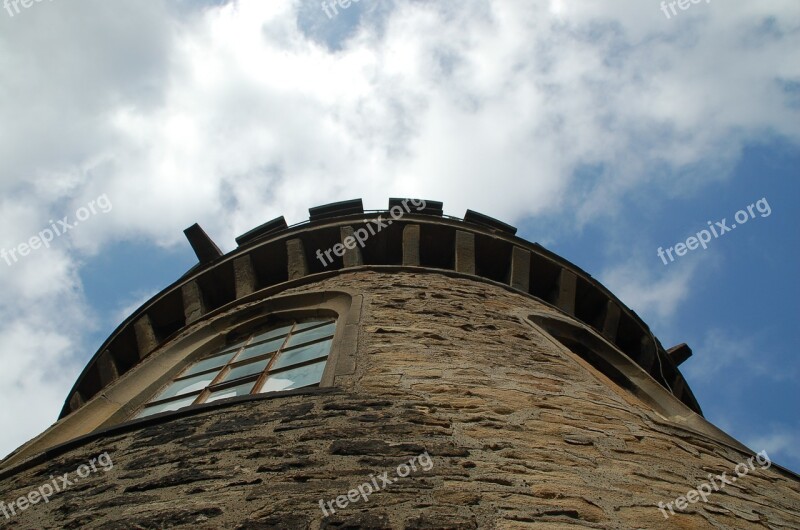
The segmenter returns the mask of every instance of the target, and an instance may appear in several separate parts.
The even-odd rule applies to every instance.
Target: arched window
[[[298,321],[284,321],[250,334],[202,358],[187,368],[165,388],[152,398],[135,417],[140,418],[163,412],[177,410],[189,406],[238,396],[295,389],[314,386],[320,383],[328,359],[337,323],[330,318]]]

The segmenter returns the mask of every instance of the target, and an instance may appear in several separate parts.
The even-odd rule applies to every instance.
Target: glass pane
[[[328,340],[305,346],[292,350],[282,352],[276,362],[271,369],[272,370],[285,367],[328,355],[331,346],[332,338]]]
[[[187,370],[181,374],[181,377],[191,375],[215,368],[220,368],[226,364],[235,354],[237,352],[232,351],[206,359],[200,361],[193,365]]]
[[[262,372],[266,368],[270,358],[269,358],[233,368],[223,377],[222,381],[231,381],[249,375],[251,375]]]
[[[220,352],[228,352],[237,350],[243,346],[247,341],[249,337],[240,338],[220,348]]]
[[[298,322],[295,328],[295,332],[297,332],[307,328],[319,325],[325,322],[332,322],[332,319],[326,319],[322,320],[314,320],[303,322]]]
[[[205,403],[227,398],[249,394],[255,382],[251,380],[249,382],[222,390],[219,390],[211,393],[205,401]]]
[[[212,372],[210,373],[196,376],[183,380],[174,382],[153,400],[155,401],[165,399],[179,395],[203,389],[215,378],[218,372]]]
[[[298,333],[293,334],[287,343],[287,347],[289,347],[305,343],[324,337],[333,335],[335,331],[335,324],[333,322],[323,326]]]
[[[321,362],[288,370],[277,374],[273,374],[269,376],[259,393],[293,389],[319,383],[325,367],[326,361]]]
[[[278,339],[247,347],[236,360],[240,361],[277,351],[284,341],[284,337]]]
[[[284,336],[288,333],[292,326],[292,323],[287,325],[260,333],[254,336],[253,342],[260,342],[266,340]]]
[[[169,402],[156,405],[143,409],[135,418],[141,418],[167,411],[173,411],[191,405],[197,397],[197,395],[193,395],[188,397]]]

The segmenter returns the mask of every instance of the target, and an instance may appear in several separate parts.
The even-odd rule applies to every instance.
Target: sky
[[[446,214],[462,217],[468,207],[517,226],[521,237],[540,243],[598,278],[646,321],[666,348],[686,341],[695,354],[681,366],[708,419],[756,451],[766,450],[774,461],[800,473],[798,284],[800,168],[800,1],[752,0],[701,2],[674,11],[657,0],[364,0],[334,9],[317,1],[54,0],[0,9],[0,250],[0,454],[6,454],[53,424],[78,373],[120,321],[197,262],[182,232],[197,221],[226,252],[235,248],[235,236],[282,214],[290,224],[307,219],[309,206],[362,197],[366,209],[386,208],[388,196],[443,200]],[[704,248],[688,239],[715,228]],[[35,236],[50,240],[38,249],[27,243]]]

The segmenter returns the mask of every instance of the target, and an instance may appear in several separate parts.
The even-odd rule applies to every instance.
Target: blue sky
[[[11,249],[104,195],[114,208],[91,215],[51,244],[8,266],[0,260],[0,352],[6,368],[0,375],[0,422],[15,427],[0,434],[0,453],[5,454],[50,425],[80,369],[121,319],[196,263],[181,231],[198,221],[226,251],[233,249],[235,236],[281,214],[291,223],[306,219],[308,207],[361,196],[367,208],[384,208],[390,195],[443,200],[446,214],[462,216],[467,207],[517,225],[521,236],[540,243],[596,276],[645,319],[666,347],[687,341],[695,353],[682,367],[708,418],[755,450],[766,449],[775,461],[800,472],[798,367],[798,212],[800,161],[800,5],[794,0],[742,0],[734,5],[701,2],[667,20],[654,0],[563,0],[431,2],[362,0],[329,19],[317,1],[86,1],[38,3],[12,17],[0,11],[0,193],[0,248]],[[764,197],[772,210],[665,266],[655,252],[673,245]],[[26,411],[13,407],[24,395]]]

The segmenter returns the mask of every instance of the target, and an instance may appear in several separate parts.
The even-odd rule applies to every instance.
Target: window
[[[237,396],[279,391],[314,386],[320,383],[331,347],[336,324],[332,319],[284,322],[266,329],[262,329],[201,359],[186,369],[168,386],[148,402],[136,417],[141,418],[163,412]]]

